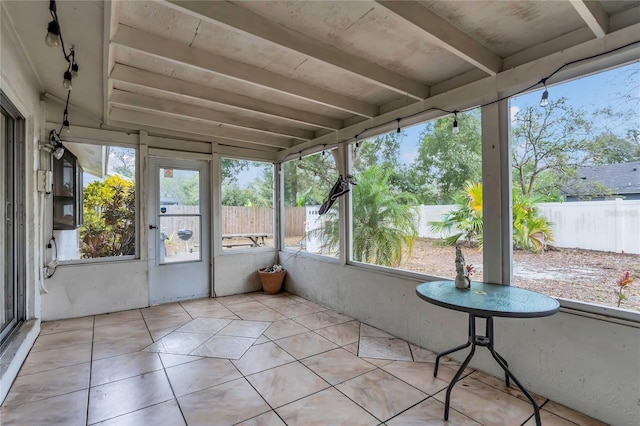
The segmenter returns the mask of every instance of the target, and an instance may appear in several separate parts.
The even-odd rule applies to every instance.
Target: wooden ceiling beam
[[[602,6],[598,1],[570,0],[571,3],[580,16],[597,38],[604,37],[609,31],[609,16]]]
[[[181,43],[120,24],[117,32],[112,40],[112,44],[120,48],[166,61],[175,65],[201,70],[253,85],[258,87],[272,90],[307,101],[315,103],[368,118],[376,116],[378,112],[377,106],[350,97],[330,91],[250,65],[185,45]]]
[[[189,99],[202,100],[210,102],[236,110],[262,115],[267,119],[277,119],[288,122],[332,130],[337,130],[344,126],[341,120],[280,105],[218,89],[201,85],[121,64],[116,64],[109,77],[110,80],[153,90],[160,93],[177,94]]]
[[[174,130],[205,135],[225,139],[249,142],[260,145],[272,146],[279,148],[290,148],[295,145],[291,139],[285,139],[269,135],[261,135],[243,130],[213,124],[195,120],[190,120],[162,114],[139,111],[123,108],[118,106],[110,105],[109,118],[112,120],[154,127],[164,129]]]
[[[167,2],[174,8],[206,21],[222,24],[230,28],[256,37],[274,44],[302,54],[314,59],[337,67],[371,83],[403,95],[407,95],[417,100],[425,99],[428,95],[429,89],[426,85],[422,84],[367,60],[350,54],[309,36],[276,23],[253,12],[229,2],[223,1],[206,2],[202,1],[172,1]]]
[[[298,129],[240,116],[227,112],[217,111],[193,105],[166,100],[114,89],[109,100],[111,104],[119,105],[135,109],[177,116],[185,118],[193,118],[262,133],[304,140],[309,140],[313,138],[315,133],[311,131]]]
[[[480,69],[490,75],[495,75],[502,70],[502,58],[430,10],[415,1],[388,1],[376,0],[377,3],[419,28],[424,32],[430,42],[450,52]]]

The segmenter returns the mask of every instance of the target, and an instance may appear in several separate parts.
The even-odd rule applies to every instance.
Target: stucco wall
[[[273,265],[275,258],[275,251],[258,250],[257,251],[238,253],[226,253],[215,258],[214,269],[214,287],[215,295],[219,297],[229,295],[257,291],[261,290],[261,285],[257,273],[258,269]]]
[[[147,261],[123,261],[68,265],[59,266],[54,276],[44,282],[49,293],[42,295],[42,319],[47,321],[113,312],[148,306],[149,297],[148,288],[148,270]]]
[[[26,288],[25,292],[26,316],[29,321],[24,324],[2,354],[2,362],[0,368],[0,404],[4,399],[9,388],[40,331],[41,302],[38,290],[41,258],[40,249],[32,249],[43,246],[38,215],[40,208],[40,199],[35,189],[35,171],[39,166],[39,152],[37,147],[40,130],[40,118],[39,83],[25,56],[19,47],[15,31],[2,4],[0,4],[0,86],[5,94],[25,119],[25,164],[26,170],[25,203],[26,215],[25,226],[27,251],[26,256]]]
[[[635,424],[640,416],[638,397],[640,393],[640,329],[563,312],[550,317],[537,319],[495,319],[496,348],[507,360],[518,378],[532,391],[608,423],[618,425]],[[283,264],[289,272],[285,287],[290,291],[433,351],[441,351],[466,342],[467,315],[431,305],[415,296],[416,281],[358,267],[345,266],[306,256],[287,257],[287,253],[282,253]],[[501,376],[499,368],[491,358],[489,352],[480,348],[472,362],[472,366],[497,376]],[[461,360],[464,354],[459,353],[453,357]]]

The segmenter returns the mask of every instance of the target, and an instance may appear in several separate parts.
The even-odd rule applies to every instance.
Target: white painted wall
[[[20,46],[14,26],[6,12],[4,3],[0,3],[0,86],[6,95],[25,118],[26,202],[26,247],[33,248],[26,256],[26,316],[29,321],[23,325],[11,343],[2,354],[2,362],[0,368],[0,403],[3,401],[9,389],[37,336],[40,329],[41,302],[38,290],[40,279],[41,250],[37,249],[43,245],[38,212],[41,208],[39,196],[35,189],[36,170],[39,166],[39,153],[37,147],[40,130],[40,118],[39,82]]]
[[[551,317],[536,319],[495,319],[496,349],[506,358],[515,374],[528,389],[605,422],[618,425],[637,424],[640,414],[638,399],[640,392],[640,329],[596,319],[561,312]],[[431,305],[418,298],[414,293],[418,281],[360,267],[340,265],[309,256],[290,256],[281,252],[282,263],[289,272],[285,286],[287,290],[426,348],[436,351],[441,351],[465,342],[467,338],[467,315]],[[479,348],[471,366],[501,377],[500,370],[486,350]],[[453,356],[460,361],[466,353]]]
[[[423,238],[440,239],[445,238],[454,233],[456,229],[452,229],[453,232],[435,232],[430,229],[430,222],[435,222],[442,221],[444,215],[450,211],[458,208],[458,205],[420,205],[418,208],[419,213],[418,226],[418,233],[419,237]]]
[[[149,306],[148,267],[146,261],[138,260],[134,261],[120,261],[89,263],[59,266],[54,276],[44,282],[49,293],[42,295],[42,317],[45,321],[99,314]]]
[[[260,291],[262,288],[257,273],[258,269],[271,266],[275,263],[276,252],[267,250],[256,249],[249,251],[245,251],[237,253],[227,253],[220,255],[215,258],[214,269],[214,292],[217,297],[249,292]]]

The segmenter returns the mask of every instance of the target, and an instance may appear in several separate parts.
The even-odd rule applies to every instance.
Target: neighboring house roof
[[[562,194],[566,196],[583,197],[609,195],[623,195],[640,194],[640,161],[612,164],[604,164],[579,167],[577,171],[577,178],[569,183],[561,190]]]

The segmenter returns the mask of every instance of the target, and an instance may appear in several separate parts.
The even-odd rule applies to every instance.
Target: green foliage
[[[476,240],[480,246],[482,242],[483,221],[482,216],[482,184],[478,183],[476,184],[467,183],[464,190],[454,195],[454,203],[458,205],[458,208],[450,211],[445,214],[442,221],[430,222],[430,228],[436,232],[450,232],[455,229],[458,232],[444,239],[444,243],[448,245],[455,245],[460,238],[466,240],[467,245],[471,246],[472,242]]]
[[[90,183],[84,190],[83,197],[83,203],[84,225],[80,228],[81,250],[81,257],[86,258],[97,258],[135,254],[135,186],[133,182],[114,174],[102,182],[98,181]]]
[[[482,160],[481,151],[481,127],[479,111],[475,110],[470,112],[458,113],[457,118],[460,130],[458,134],[452,134],[453,117],[448,117],[433,121],[428,123],[422,135],[417,157],[406,177],[410,186],[402,189],[418,195],[420,204],[446,204],[452,201],[455,194],[464,189],[467,181],[476,182],[480,180]]]
[[[396,267],[401,264],[405,256],[410,257],[418,235],[416,222],[417,212],[415,207],[416,201],[412,195],[392,190],[389,182],[391,171],[379,165],[374,165],[356,176],[357,185],[352,187],[353,220],[352,245],[353,259],[357,261],[386,266]],[[323,235],[325,248],[335,249],[339,242],[339,228],[336,213],[332,211],[328,214]]]
[[[325,156],[320,153],[307,156],[300,160],[294,160],[283,164],[284,184],[284,199],[285,207],[289,207],[305,205],[320,205],[333,186],[338,177],[334,156],[337,152],[337,150],[326,151]]]
[[[135,150],[128,148],[124,148],[112,146],[107,146],[109,159],[109,171],[115,173],[116,173],[131,179],[135,179]]]
[[[176,202],[180,205],[186,205],[191,206],[199,204],[199,196],[200,184],[199,179],[200,175],[197,171],[174,169],[172,177],[168,177],[160,176],[160,197],[163,202]]]
[[[469,245],[475,240],[481,247],[483,238],[483,227],[482,214],[483,210],[482,191],[482,184],[467,184],[465,190],[455,196],[455,203],[459,206],[443,215],[443,221],[430,222],[430,228],[437,232],[450,232],[454,230],[457,232],[443,240],[446,245],[455,245],[462,237]],[[543,196],[528,196],[519,194],[514,189],[512,211],[513,241],[514,247],[534,252],[543,252],[546,248],[547,243],[553,242],[551,223],[541,216],[535,204],[544,201]]]
[[[517,112],[512,133],[512,161],[514,185],[518,192],[525,195],[539,194],[550,195],[556,194],[561,185],[570,179],[577,166],[588,164],[594,156],[591,141],[591,121],[586,118],[586,112],[568,105],[565,98],[560,98],[557,102],[549,102],[547,107],[529,106]]]
[[[513,191],[512,207],[513,241],[514,247],[533,252],[541,252],[545,251],[547,243],[553,242],[552,224],[539,214],[539,209],[534,205],[545,200],[540,195],[528,196],[524,196]]]

